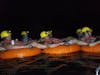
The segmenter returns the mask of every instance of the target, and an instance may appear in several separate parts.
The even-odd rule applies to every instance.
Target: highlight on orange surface
[[[81,49],[83,52],[94,53],[100,53],[100,44],[98,44],[94,46],[82,46]]]
[[[78,52],[80,50],[80,46],[75,44],[66,46],[64,45],[51,48],[47,48],[43,50],[43,53],[52,55],[56,55],[67,54],[75,52]]]
[[[18,58],[22,58],[26,57],[35,56],[41,53],[41,50],[38,48],[23,48],[19,49],[14,49],[5,51],[0,53],[0,58],[3,59],[9,59]]]

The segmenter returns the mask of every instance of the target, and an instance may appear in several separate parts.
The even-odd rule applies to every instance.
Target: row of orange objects
[[[64,45],[51,48],[47,48],[43,50],[38,48],[28,48],[14,49],[1,52],[0,53],[0,59],[9,59],[18,58],[22,58],[27,57],[34,56],[38,55],[42,53],[52,55],[53,55],[68,54],[81,51],[85,52],[89,53],[87,52],[94,53],[100,53],[100,44],[98,44],[94,46],[81,46],[74,44],[72,45],[67,45],[69,46]]]

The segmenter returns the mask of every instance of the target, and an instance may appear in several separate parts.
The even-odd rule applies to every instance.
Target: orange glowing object
[[[83,52],[94,53],[100,53],[100,44],[98,44],[94,46],[82,46],[81,49]]]
[[[43,53],[47,54],[54,55],[67,54],[75,52],[78,52],[80,50],[80,46],[73,44],[75,45],[70,45],[66,46],[64,45],[51,48],[47,48],[43,50]]]
[[[22,58],[26,57],[35,56],[41,53],[41,50],[38,48],[23,48],[19,49],[14,49],[5,51],[0,53],[0,58],[3,59],[9,59],[18,58]]]

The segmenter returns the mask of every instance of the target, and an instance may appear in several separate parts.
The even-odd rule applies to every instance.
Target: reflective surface
[[[61,74],[65,75],[69,74],[67,75],[95,75],[95,70],[100,64],[100,54],[83,53],[80,52],[81,53],[77,53],[62,55],[51,55],[53,56],[49,55],[41,54],[37,56],[33,57],[31,57],[20,59],[3,60],[0,60],[0,75],[34,75],[32,74],[36,75],[38,74],[39,75],[61,75]]]

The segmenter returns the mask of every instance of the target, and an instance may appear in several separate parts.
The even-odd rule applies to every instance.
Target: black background
[[[64,0],[57,1],[45,0],[47,1],[39,0],[19,0],[0,0],[0,31],[7,29],[11,30],[13,34],[13,38],[19,38],[20,36],[20,32],[23,30],[29,30],[30,32],[30,37],[35,38],[39,38],[39,33],[43,30],[53,30],[54,37],[60,37],[58,38],[66,37],[71,35],[72,36],[76,36],[75,31],[78,28],[85,26],[90,26],[94,31],[94,35],[99,35],[99,31],[100,17],[100,1],[90,0],[68,0],[62,1]]]

